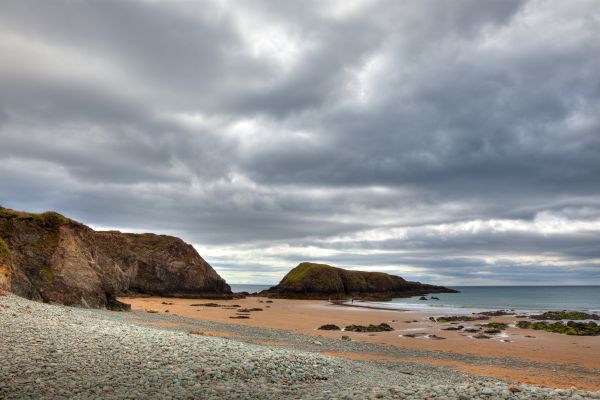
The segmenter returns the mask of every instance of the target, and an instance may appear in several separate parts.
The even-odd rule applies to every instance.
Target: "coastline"
[[[236,305],[240,308],[262,308],[262,311],[249,312],[246,319],[233,319],[229,317],[238,315],[235,308],[196,306],[191,306],[208,302],[200,300],[163,298],[124,298],[120,301],[131,304],[133,310],[143,311],[150,310],[163,314],[249,327],[283,330],[309,336],[333,339],[339,339],[345,335],[357,342],[385,347],[378,353],[360,352],[356,354],[330,354],[339,357],[380,361],[402,361],[398,358],[386,355],[385,348],[420,350],[430,352],[423,356],[414,358],[415,362],[443,365],[470,373],[527,383],[563,388],[574,386],[594,390],[600,389],[599,375],[590,375],[571,370],[575,363],[581,367],[600,372],[600,342],[597,337],[568,336],[540,331],[533,331],[510,327],[502,334],[489,339],[477,339],[459,332],[442,330],[451,325],[432,322],[428,318],[440,314],[429,311],[382,310],[355,306],[341,306],[318,300],[289,300],[254,297],[216,302],[220,305],[229,306]],[[363,333],[317,330],[320,325],[333,324],[342,327],[353,324],[378,324],[382,322],[389,323],[395,330],[391,332]],[[502,322],[511,324],[516,320],[515,316],[502,316],[463,324],[471,326],[484,322]],[[504,366],[496,360],[512,360],[540,365],[522,369]],[[412,338],[399,336],[415,332],[434,335],[446,338],[442,340],[427,339],[423,336]],[[482,361],[470,362],[468,357],[477,357],[488,360],[490,365],[482,365]]]
[[[0,347],[5,357],[0,358],[0,399],[71,398],[204,398],[214,400],[224,398],[316,399],[351,398],[410,399],[447,398],[562,399],[600,399],[600,391],[584,391],[571,388],[556,389],[549,385],[522,384],[506,377],[500,380],[463,371],[456,367],[460,362],[468,362],[485,369],[493,365],[526,370],[539,367],[543,364],[508,359],[502,360],[413,349],[306,335],[279,329],[263,328],[177,316],[170,313],[149,313],[144,311],[118,312],[96,309],[86,309],[40,303],[9,295],[0,298]],[[597,370],[571,366],[570,372],[597,374]],[[427,357],[434,359],[432,363],[424,362]],[[361,315],[371,311],[352,312]]]

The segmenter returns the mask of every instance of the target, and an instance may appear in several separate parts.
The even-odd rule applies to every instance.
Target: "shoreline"
[[[0,397],[8,400],[44,398],[205,398],[209,399],[232,398],[245,399],[256,398],[285,399],[380,398],[384,399],[411,398],[416,400],[441,397],[472,398],[541,399],[600,398],[600,392],[587,387],[554,389],[543,382],[520,383],[508,375],[497,379],[465,370],[460,364],[472,364],[481,370],[496,367],[526,372],[542,368],[545,364],[506,359],[502,360],[413,349],[306,335],[285,330],[218,322],[163,313],[150,313],[143,311],[119,312],[44,304],[9,295],[0,298],[0,348],[5,356],[0,359]],[[595,373],[597,379],[597,371],[571,366],[568,370],[573,373]],[[372,311],[350,310],[349,314],[364,315]]]
[[[229,307],[192,306],[209,301],[166,298],[142,298],[134,299],[123,297],[118,300],[132,304],[132,310],[142,311],[151,310],[164,314],[249,327],[280,329],[313,337],[339,339],[343,336],[348,336],[355,342],[392,348],[439,353],[437,358],[429,355],[415,358],[420,362],[436,365],[447,363],[449,357],[441,356],[441,352],[455,357],[478,357],[489,360],[491,365],[483,367],[473,362],[454,362],[452,367],[467,372],[504,379],[563,388],[575,386],[593,390],[600,389],[600,378],[569,371],[575,363],[582,367],[600,371],[600,342],[597,337],[570,336],[532,330],[509,327],[504,334],[487,339],[477,339],[459,332],[442,330],[453,325],[433,323],[428,317],[440,314],[434,312],[389,310],[351,305],[338,305],[319,300],[293,300],[252,297],[242,299],[213,302],[223,306],[237,305],[241,308],[262,308],[262,311],[248,312],[245,319],[231,319],[238,314],[236,309]],[[377,324],[387,322],[395,329],[391,332],[365,333],[317,330],[319,326],[331,323],[343,327],[353,324]],[[503,359],[534,363],[547,366],[521,370],[502,367],[499,361]],[[478,323],[501,322],[512,324],[516,316],[502,316],[483,321],[464,322],[464,326],[475,327]],[[441,340],[429,339],[423,335],[412,338],[401,336],[412,333],[430,334],[446,338]],[[381,351],[377,356],[363,355],[373,361],[392,361],[385,356],[385,351]]]

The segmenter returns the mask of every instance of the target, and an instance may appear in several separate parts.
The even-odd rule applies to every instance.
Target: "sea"
[[[576,310],[589,312],[600,313],[600,286],[451,286],[460,293],[439,293],[426,296],[428,300],[420,300],[420,296],[405,298],[396,298],[390,301],[382,302],[362,302],[355,301],[354,305],[362,305],[370,307],[391,308],[403,310],[426,311],[434,311],[441,314],[468,313],[495,310],[513,310],[519,313],[527,313],[551,310]],[[275,285],[231,285],[233,292],[245,291],[251,293],[258,292]],[[432,296],[440,300],[431,299]]]

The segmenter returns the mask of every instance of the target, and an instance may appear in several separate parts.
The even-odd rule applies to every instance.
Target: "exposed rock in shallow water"
[[[323,264],[309,263],[301,263],[287,274],[278,285],[259,293],[264,296],[288,298],[327,299],[345,299],[349,297],[366,300],[389,300],[395,297],[407,297],[432,293],[453,293],[458,291],[449,288],[407,281],[398,276],[377,272],[352,271]]]
[[[8,265],[5,257],[0,259],[0,276],[10,270],[10,290],[20,296],[40,301],[89,307],[105,307],[122,310],[128,307],[115,299],[117,295],[127,293],[140,293],[163,296],[216,297],[231,297],[231,291],[229,286],[195,250],[192,246],[175,237],[151,234],[131,234],[114,231],[106,232],[97,232],[84,225],[53,212],[40,214],[26,213],[0,208],[0,238],[5,244],[10,256]],[[0,258],[4,254],[0,248]]]

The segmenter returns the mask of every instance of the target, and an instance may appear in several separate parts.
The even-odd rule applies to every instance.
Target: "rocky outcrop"
[[[341,299],[350,297],[368,300],[388,300],[395,297],[407,297],[431,293],[453,293],[458,291],[449,288],[407,281],[398,276],[377,272],[352,271],[334,267],[325,264],[305,263],[300,264],[289,272],[278,285],[262,292],[261,295],[286,298]]]
[[[8,286],[13,293],[31,299],[64,304],[97,307],[122,308],[115,298],[118,294],[135,293],[168,296],[213,297],[231,297],[230,287],[196,251],[192,246],[175,237],[150,234],[131,234],[114,231],[108,232],[97,232],[84,225],[53,212],[40,214],[26,213],[0,208],[0,236],[8,252],[11,263],[2,262],[7,258],[0,255],[0,277],[4,271],[10,271]]]

